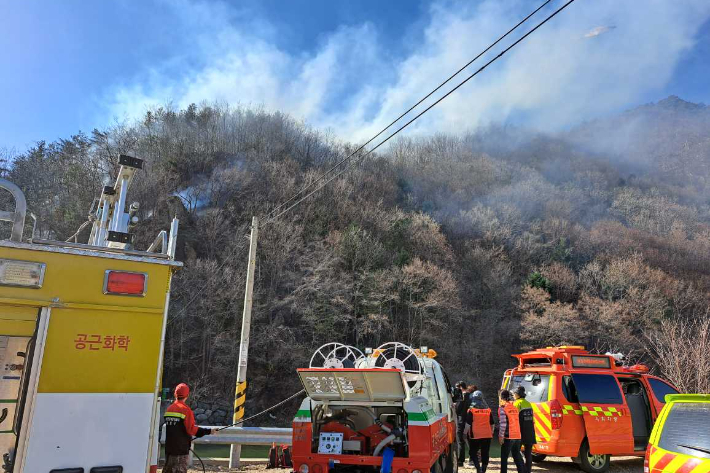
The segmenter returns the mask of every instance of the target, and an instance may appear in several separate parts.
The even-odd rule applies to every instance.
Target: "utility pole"
[[[246,393],[247,384],[246,380],[250,334],[252,302],[256,257],[257,242],[258,234],[258,219],[255,215],[252,220],[248,265],[242,323],[240,345],[240,349],[238,365],[233,416],[233,423],[237,423],[244,417]],[[229,468],[239,468],[241,449],[241,445],[236,445],[232,444],[230,450],[230,455]]]

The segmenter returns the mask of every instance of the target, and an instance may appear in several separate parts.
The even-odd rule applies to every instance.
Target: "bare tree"
[[[706,313],[704,317],[696,319],[680,319],[664,321],[659,330],[648,331],[646,335],[649,353],[658,365],[663,375],[677,386],[682,392],[693,393],[710,393],[710,313]]]

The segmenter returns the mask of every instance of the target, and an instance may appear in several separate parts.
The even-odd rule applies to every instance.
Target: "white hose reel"
[[[335,342],[331,342],[324,345],[317,349],[312,356],[309,364],[309,368],[324,368],[333,369],[354,368],[357,361],[364,357],[363,353],[355,347]]]
[[[409,346],[399,342],[388,342],[377,348],[374,352],[374,359],[371,363],[375,368],[392,369],[396,369],[402,372],[407,383],[410,389],[416,388],[417,383],[426,379],[425,369],[421,360],[419,353]]]

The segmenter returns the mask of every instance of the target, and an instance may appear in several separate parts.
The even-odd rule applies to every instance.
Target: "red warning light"
[[[129,272],[109,270],[106,272],[104,284],[104,294],[139,296],[144,296],[146,292],[147,282],[147,275],[144,273]]]

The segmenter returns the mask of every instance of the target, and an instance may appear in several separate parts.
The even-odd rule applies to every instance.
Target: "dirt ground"
[[[582,471],[579,467],[568,458],[552,458],[541,463],[534,464],[533,473],[578,473]],[[611,466],[608,473],[642,473],[643,469],[643,458],[633,457],[618,457],[612,459]],[[262,472],[266,470],[266,465],[248,465],[236,470],[230,470],[252,473]],[[492,458],[487,472],[494,473],[500,471],[500,459],[496,458]],[[226,472],[231,471],[226,467],[208,466],[205,471],[212,472]],[[475,473],[475,469],[467,466],[459,470],[465,473]],[[509,459],[508,472],[515,473],[515,466]],[[201,466],[196,469],[191,469],[189,473],[202,473]],[[269,470],[277,473],[281,471],[285,473],[290,470],[282,469],[281,470]]]

